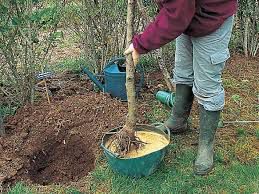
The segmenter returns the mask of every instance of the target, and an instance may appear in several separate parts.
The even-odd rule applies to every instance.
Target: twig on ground
[[[223,121],[223,124],[241,124],[254,123],[259,123],[259,121]]]

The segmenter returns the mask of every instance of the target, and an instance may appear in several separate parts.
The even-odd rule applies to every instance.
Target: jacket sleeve
[[[142,34],[135,35],[133,39],[133,43],[134,47],[140,54],[144,54],[152,50],[159,48],[164,45],[175,39],[185,31],[189,25],[195,13],[195,0],[167,0],[162,3],[162,6],[154,22],[150,23],[146,28]]]

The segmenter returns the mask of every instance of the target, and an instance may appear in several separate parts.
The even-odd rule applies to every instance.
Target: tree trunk
[[[158,59],[160,70],[161,70],[165,81],[170,92],[172,92],[176,89],[175,88],[171,80],[171,78],[170,74],[167,69],[166,66],[165,59],[163,57],[163,50],[161,47],[158,51]]]
[[[126,120],[126,128],[129,132],[134,130],[136,126],[136,110],[137,106],[136,101],[135,82],[135,78],[134,75],[135,71],[135,67],[133,61],[132,55],[127,55],[126,60],[126,87],[127,91],[128,107],[128,114]],[[127,15],[127,49],[131,43],[133,36],[133,30],[134,10],[134,0],[128,0]]]
[[[137,138],[135,133],[136,123],[136,115],[137,105],[136,101],[135,82],[134,76],[135,72],[135,68],[132,56],[130,53],[126,58],[126,84],[128,103],[128,112],[125,125],[114,137],[116,138],[112,141],[116,143],[116,151],[119,155],[123,156],[133,149],[138,149],[143,143]],[[134,9],[134,1],[136,0],[128,0],[127,15],[127,49],[130,45],[133,37],[133,31]]]
[[[244,38],[244,42],[243,44],[245,56],[248,57],[249,53],[248,55],[248,46],[249,32],[249,17],[247,16],[246,15],[245,24]]]

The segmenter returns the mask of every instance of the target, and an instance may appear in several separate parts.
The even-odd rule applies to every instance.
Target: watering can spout
[[[87,74],[89,78],[93,81],[100,90],[104,92],[104,86],[103,85],[96,77],[87,67],[82,67],[82,71],[86,74]]]

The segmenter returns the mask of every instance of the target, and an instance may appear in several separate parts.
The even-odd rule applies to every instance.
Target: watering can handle
[[[162,123],[158,122],[156,123],[151,124],[152,126],[157,127],[162,127],[160,126],[166,127],[164,128],[167,130],[163,131],[168,137],[169,139],[171,134],[170,133],[170,129]]]
[[[139,83],[136,84],[136,93],[138,94],[143,86],[144,84],[144,69],[142,65],[140,64],[138,64],[136,68],[139,72],[141,76],[140,75],[140,79]],[[123,64],[126,60],[126,58],[124,57],[117,57],[119,58],[115,58],[110,61],[106,64],[105,68],[107,68],[117,62],[123,62]]]
[[[107,68],[117,62],[123,62],[123,64],[126,60],[126,58],[124,57],[117,57],[119,58],[115,58],[108,62],[105,66],[105,68]]]

